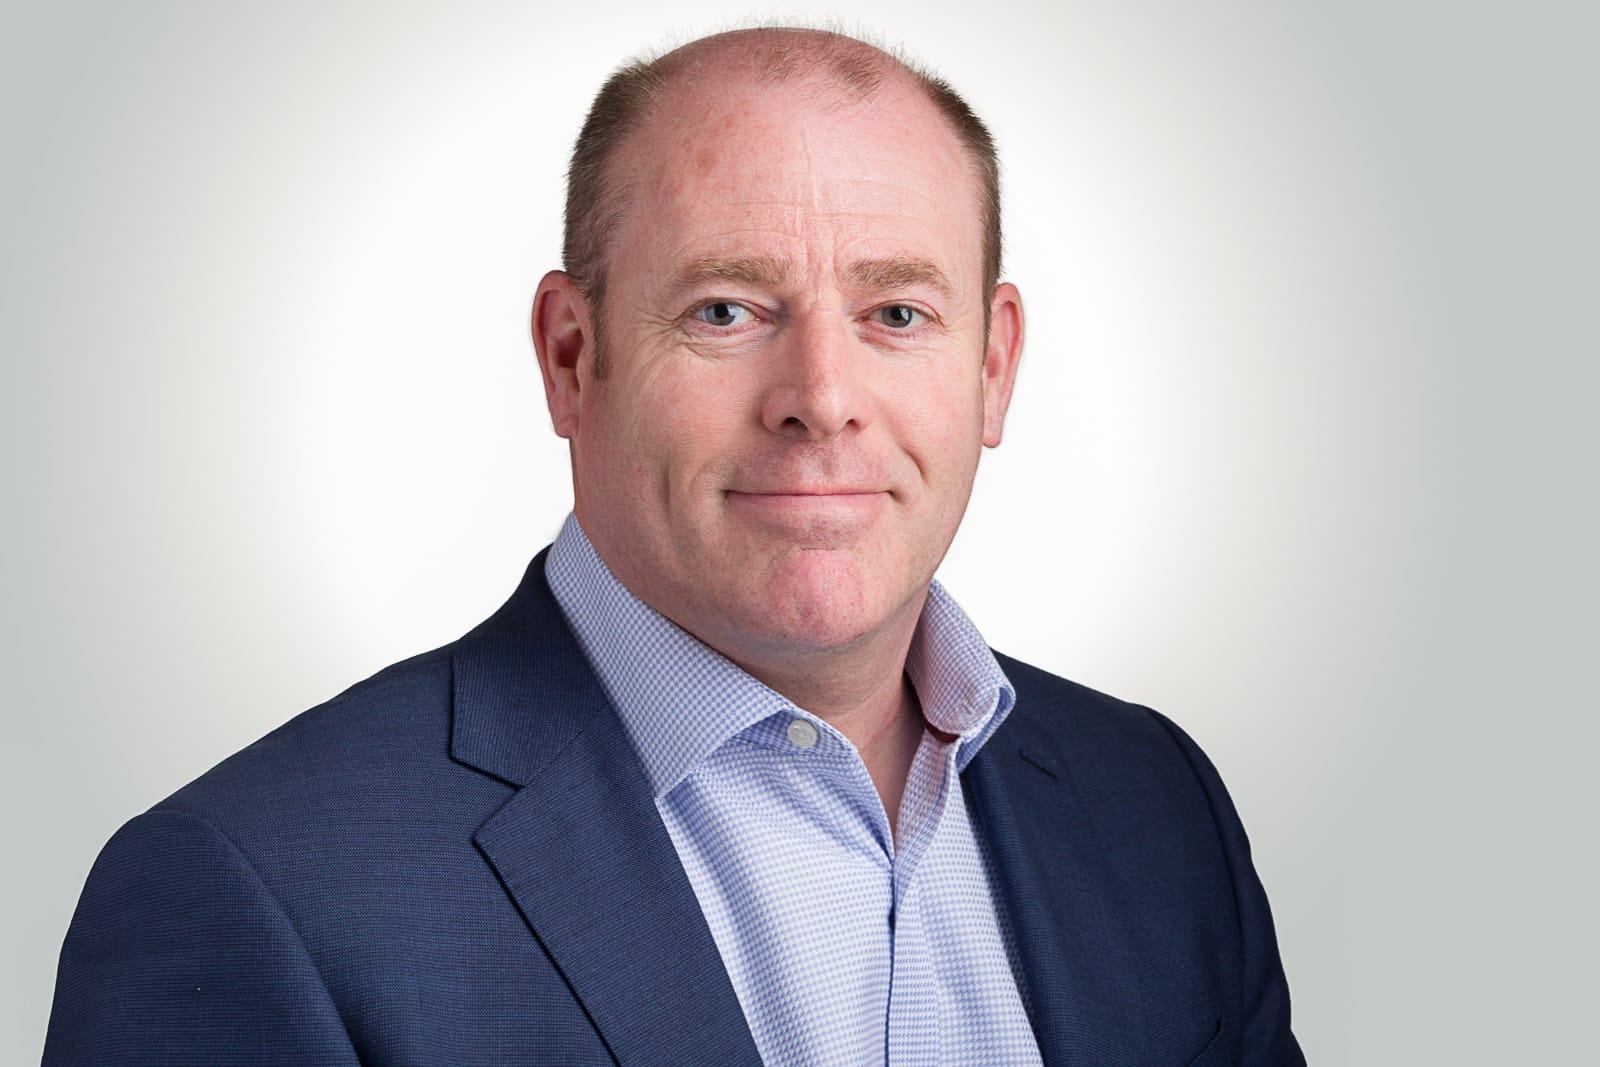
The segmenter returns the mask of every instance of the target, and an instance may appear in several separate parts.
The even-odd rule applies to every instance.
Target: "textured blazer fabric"
[[[95,862],[64,943],[44,1057],[45,1065],[608,1065],[759,1064],[740,1006],[630,744],[551,597],[541,553],[506,606],[456,643],[393,666],[273,732],[121,828]],[[1163,717],[1001,657],[1019,697],[1014,712],[962,775],[1017,956],[1019,981],[1045,1063],[1059,1065],[1301,1064],[1267,901],[1253,869],[1244,832],[1216,772],[1192,741]]]

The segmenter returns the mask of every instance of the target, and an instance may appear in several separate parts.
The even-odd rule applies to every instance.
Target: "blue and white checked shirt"
[[[553,593],[641,758],[655,801],[702,908],[758,1049],[768,1065],[1027,1065],[1041,1062],[1011,968],[985,865],[964,802],[958,773],[1005,719],[1016,697],[980,634],[937,583],[932,586],[909,652],[906,668],[929,723],[956,741],[942,742],[925,730],[905,786],[897,841],[857,750],[842,734],[781,696],[641,602],[614,577],[570,515],[548,557],[546,574]]]

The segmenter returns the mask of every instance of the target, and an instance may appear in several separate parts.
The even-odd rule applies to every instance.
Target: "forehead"
[[[669,89],[618,161],[629,188],[619,247],[655,258],[757,252],[810,260],[848,255],[881,256],[910,251],[940,261],[954,277],[981,271],[981,187],[975,168],[943,116],[909,78],[891,78],[869,93],[821,77],[773,82],[745,75],[708,79]]]

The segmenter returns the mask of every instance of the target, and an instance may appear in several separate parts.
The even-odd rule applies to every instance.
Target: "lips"
[[[803,487],[795,488],[743,489],[728,491],[730,495],[790,497],[841,497],[873,495],[887,490],[864,487],[830,487],[824,488]]]
[[[813,511],[858,509],[875,506],[889,495],[888,490],[864,488],[820,488],[809,487],[796,489],[787,488],[752,490],[730,490],[725,494],[729,505],[780,510]]]
[[[826,488],[807,487],[802,489],[729,490],[726,495],[727,505],[735,511],[767,521],[783,523],[823,521],[856,523],[868,520],[889,496],[887,490],[848,488]]]

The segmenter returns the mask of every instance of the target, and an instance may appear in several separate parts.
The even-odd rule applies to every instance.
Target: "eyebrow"
[[[853,288],[878,291],[903,289],[921,285],[931,287],[947,299],[953,296],[953,286],[944,272],[932,261],[902,256],[888,258],[861,260],[851,264],[845,271],[846,280]]]
[[[734,257],[709,256],[690,261],[675,277],[673,291],[689,290],[710,282],[731,282],[767,289],[779,288],[788,284],[793,276],[792,264],[788,260],[768,256]],[[953,286],[945,272],[930,260],[904,256],[858,260],[844,270],[844,280],[852,289],[874,291],[893,291],[921,285],[930,287],[949,300],[953,295]]]
[[[792,273],[788,261],[773,257],[758,256],[754,257],[703,257],[690,262],[677,274],[673,289],[680,291],[694,288],[708,282],[721,281],[738,283],[761,288],[776,288],[785,284]]]

